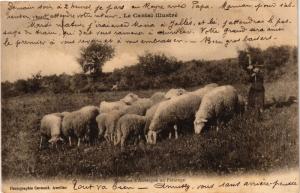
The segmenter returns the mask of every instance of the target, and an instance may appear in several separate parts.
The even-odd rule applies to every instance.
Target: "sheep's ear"
[[[201,119],[201,122],[207,122],[207,119]]]
[[[50,143],[56,142],[55,141],[55,139],[51,138],[51,139],[47,141]]]
[[[60,136],[58,140],[62,141],[63,143],[64,141],[65,140],[61,137]]]

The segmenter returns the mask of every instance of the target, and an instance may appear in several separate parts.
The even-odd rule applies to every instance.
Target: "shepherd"
[[[263,65],[253,64],[252,63],[250,54],[247,54],[249,64],[247,68],[248,71],[250,75],[250,82],[251,84],[248,95],[248,105],[249,109],[253,109],[257,113],[258,117],[261,117],[261,113],[263,112],[264,108],[265,97],[264,78],[263,71],[262,69]]]

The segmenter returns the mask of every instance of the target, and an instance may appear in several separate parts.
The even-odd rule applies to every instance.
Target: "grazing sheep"
[[[117,122],[122,115],[124,115],[124,111],[116,110],[114,110],[106,114],[105,119],[105,126],[106,130],[104,136],[107,142],[113,142],[113,137],[115,132],[115,128],[117,124]]]
[[[130,114],[145,115],[146,111],[155,103],[150,99],[146,98],[140,98],[127,108],[123,110],[120,110],[124,113],[122,114]]]
[[[137,95],[133,93],[128,93],[124,98],[119,101],[121,101],[128,105],[131,105],[132,104],[139,99],[138,95]]]
[[[43,140],[44,139],[49,139],[48,142],[52,144],[56,144],[59,141],[63,141],[62,137],[61,136],[61,127],[62,119],[63,115],[60,113],[54,113],[52,114],[48,114],[44,116],[41,120],[40,127],[41,136],[40,145],[40,149],[42,148]]]
[[[150,144],[155,144],[156,142],[157,134],[161,132],[161,131],[175,129],[175,136],[177,139],[177,129],[178,125],[183,125],[192,123],[194,119],[197,110],[201,102],[202,97],[217,86],[216,84],[211,84],[192,92],[187,93],[177,97],[160,103],[154,115],[149,127],[149,130],[147,139]]]
[[[180,88],[181,89],[171,89],[165,94],[165,98],[168,99],[173,99],[171,98],[179,96],[186,93],[188,92],[184,89]]]
[[[144,133],[147,143],[148,141],[148,137],[147,135],[149,130],[149,126],[157,109],[160,103],[153,105],[152,107],[147,110],[145,115],[146,121],[144,129]]]
[[[94,106],[87,106],[75,111],[71,112],[66,115],[63,119],[62,124],[62,131],[65,137],[68,137],[69,141],[69,145],[72,146],[72,137],[76,137],[78,141],[77,140],[77,145],[79,148],[80,144],[81,139],[82,140],[86,140],[90,142],[94,142],[94,140],[98,133],[97,123],[96,122],[96,118],[99,113],[99,108],[98,108]]]
[[[115,128],[120,117],[121,117],[126,114],[132,114],[144,116],[145,115],[147,110],[156,103],[150,99],[146,98],[139,98],[139,99],[135,101],[132,105],[128,105],[127,108],[125,108],[121,110],[117,110],[110,112],[105,121],[106,131],[104,136],[107,141],[113,141],[113,137],[115,133],[116,128]]]
[[[102,101],[100,104],[100,113],[107,113],[114,110],[120,110],[126,108],[128,106],[125,102],[121,101],[110,102]]]
[[[99,130],[98,137],[100,140],[103,136],[104,138],[104,135],[106,131],[105,121],[108,114],[109,113],[101,113],[103,114],[99,114],[96,118],[96,120],[98,127],[98,132]]]
[[[201,130],[206,126],[212,124],[216,122],[218,126],[218,121],[224,121],[229,118],[231,118],[233,114],[238,112],[239,111],[239,107],[238,94],[235,88],[229,85],[225,86],[221,86],[214,89],[205,95],[203,98],[198,111],[197,112],[195,116],[194,126],[195,132],[196,134],[200,134]]]
[[[114,136],[117,123],[120,117],[126,114],[134,114],[143,116],[149,108],[153,105],[153,101],[149,99],[145,98],[140,98],[131,105],[128,106],[128,107],[121,110],[115,110],[111,112],[109,112],[107,116],[105,121],[106,131],[104,136],[107,141],[113,141],[113,136]]]
[[[126,108],[130,105],[132,104],[139,99],[138,95],[137,95],[133,93],[129,93],[123,98],[119,100],[121,101],[110,102],[102,101],[100,104],[100,113],[107,113],[114,110],[122,110]]]
[[[126,140],[130,137],[133,137],[135,140],[135,142],[143,136],[143,129],[146,121],[145,116],[143,116],[132,114],[127,114],[123,116],[118,120],[116,131],[116,138],[114,141],[114,145],[117,145],[121,143],[121,147],[122,149],[125,145]]]
[[[161,101],[165,100],[165,93],[163,92],[157,92],[153,94],[150,98],[150,100],[151,100],[155,103],[161,102]]]

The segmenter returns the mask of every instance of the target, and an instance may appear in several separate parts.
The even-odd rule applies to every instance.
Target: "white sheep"
[[[128,93],[127,95],[120,100],[121,101],[128,105],[130,105],[139,99],[139,96],[133,93]]]
[[[143,135],[143,129],[146,121],[145,116],[143,116],[132,114],[127,114],[123,116],[118,120],[118,121],[116,129],[116,137],[114,141],[114,145],[117,145],[121,143],[121,147],[122,149],[125,145],[126,140],[130,137],[130,138],[134,138],[135,142],[140,139]]]
[[[166,101],[161,102],[158,107],[149,126],[149,130],[147,139],[149,144],[156,144],[157,134],[165,130],[169,130],[175,129],[175,139],[178,136],[177,131],[177,125],[183,125],[187,123],[193,122],[196,112],[201,102],[202,97],[217,86],[217,84],[210,84],[195,91],[186,93],[182,95]]]
[[[120,117],[121,117],[126,114],[128,114],[145,115],[146,111],[152,106],[154,102],[152,100],[145,98],[140,98],[131,105],[129,105],[125,108],[121,110],[115,110],[108,113],[108,115],[106,115],[105,122],[106,131],[104,136],[107,141],[109,141],[113,142],[113,138],[115,133],[117,123]]]
[[[53,114],[48,114],[42,117],[44,118],[41,119],[40,128],[41,137],[40,144],[40,149],[42,148],[43,140],[44,139],[49,139],[48,142],[52,144],[56,144],[59,141],[64,141],[62,137],[61,136],[61,126],[63,114],[59,113],[51,113]]]
[[[127,108],[125,108],[122,110],[120,110],[124,113],[122,114],[130,114],[145,115],[145,114],[148,108],[149,109],[153,104],[154,106],[154,102],[150,99],[146,98],[140,98]]]
[[[106,131],[105,130],[104,138],[105,138],[107,142],[113,142],[114,132],[115,134],[115,128],[117,124],[117,122],[122,115],[124,115],[124,112],[119,110],[114,110],[106,114],[104,119]]]
[[[120,110],[126,108],[128,106],[125,102],[121,101],[110,102],[102,101],[100,104],[99,110],[100,108],[100,113],[107,113],[113,110]]]
[[[76,137],[78,141],[77,140],[77,145],[79,148],[81,140],[86,140],[90,142],[94,142],[94,140],[98,133],[97,123],[96,122],[96,118],[99,113],[99,108],[94,106],[86,106],[76,111],[71,112],[64,116],[62,123],[62,131],[65,137],[68,137],[69,141],[69,145],[72,146],[72,137]]]
[[[238,94],[236,90],[233,86],[227,85],[225,86],[221,86],[214,89],[205,95],[203,98],[198,111],[197,112],[195,116],[194,125],[194,129],[196,134],[200,134],[205,125],[209,125],[214,123],[216,122],[218,126],[218,121],[222,121],[228,118],[233,117],[231,116],[239,111],[239,107]]]
[[[157,92],[153,94],[150,98],[150,100],[151,100],[155,103],[161,102],[162,101],[166,99],[165,96],[166,93],[162,92]]]
[[[99,108],[100,108],[100,113],[107,113],[114,110],[122,110],[126,108],[133,103],[139,99],[138,95],[137,95],[133,93],[128,93],[124,98],[120,99],[120,101],[109,102],[105,101],[101,101]]]
[[[153,105],[152,107],[147,110],[145,116],[146,122],[144,128],[144,133],[146,141],[148,142],[148,137],[147,135],[149,130],[149,126],[157,109],[160,103]]]
[[[184,89],[180,88],[178,89],[171,89],[165,94],[165,98],[167,99],[171,99],[173,98],[184,94],[188,92]]]
[[[99,134],[98,132],[98,137],[100,140],[103,136],[104,138],[104,135],[106,131],[105,121],[108,114],[109,113],[103,113],[99,114],[96,118],[96,120],[98,128]]]

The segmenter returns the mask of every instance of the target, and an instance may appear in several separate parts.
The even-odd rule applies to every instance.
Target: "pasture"
[[[141,143],[137,146],[129,146],[122,152],[119,147],[109,146],[105,141],[92,147],[84,146],[71,148],[66,145],[59,149],[51,148],[39,150],[39,141],[40,137],[39,128],[40,120],[44,114],[55,112],[71,111],[86,105],[99,105],[101,100],[112,101],[117,100],[129,93],[124,91],[75,94],[32,94],[2,99],[2,171],[3,179],[7,180],[13,178],[24,178],[28,179],[47,178],[56,179],[73,177],[89,179],[135,176],[177,175],[186,174],[192,175],[203,174],[220,174],[269,171],[281,168],[291,168],[298,165],[298,104],[286,102],[289,96],[298,96],[298,84],[296,80],[283,80],[265,84],[267,108],[263,114],[262,120],[258,120],[249,112],[240,117],[236,117],[218,131],[212,129],[199,136],[188,134],[177,139],[168,139],[158,142],[155,146]],[[133,92],[142,97],[148,97],[158,90],[141,90]],[[248,85],[235,85],[242,95],[247,96]]]

